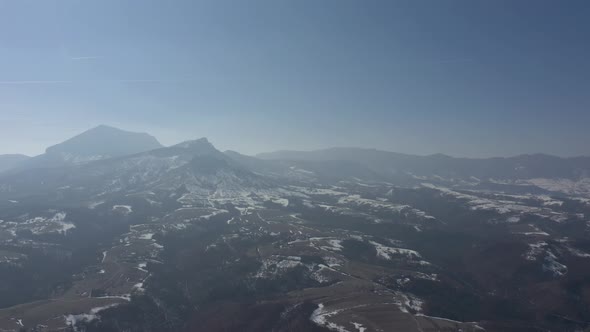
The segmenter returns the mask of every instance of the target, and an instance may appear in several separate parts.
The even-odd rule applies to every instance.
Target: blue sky
[[[188,1],[112,0],[90,1],[48,0],[0,0],[0,153],[38,154],[49,146],[96,125],[105,124],[152,134],[165,144],[206,136],[221,149],[230,149],[250,154],[280,149],[313,149],[332,146],[357,146],[420,154],[443,153],[458,156],[499,156],[541,152],[560,155],[590,155],[590,4],[586,1],[527,1],[319,0]]]

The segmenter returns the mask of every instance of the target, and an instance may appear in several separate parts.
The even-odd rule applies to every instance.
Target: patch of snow
[[[430,274],[428,274],[420,272],[416,272],[415,271],[414,276],[420,279],[432,281],[438,281],[438,275],[434,273]]]
[[[89,322],[100,318],[99,312],[102,311],[120,305],[116,303],[102,307],[92,308],[89,313],[73,315],[72,314],[64,316],[65,321],[66,325],[73,329],[73,331],[78,331],[77,326],[78,322]]]
[[[571,247],[567,247],[568,251],[575,256],[583,258],[590,258],[590,254],[587,253],[577,249]]]
[[[573,197],[570,199],[578,201],[582,203],[590,205],[590,198],[580,197]]]
[[[316,195],[337,196],[343,196],[348,195],[344,192],[338,191],[332,189],[318,188],[311,188],[303,187],[291,186],[292,189],[305,194],[310,195]]]
[[[357,331],[361,332],[365,332],[366,330],[366,329],[362,324],[354,322],[351,322]]]
[[[105,201],[98,201],[94,202],[90,202],[92,203],[88,204],[88,208],[90,209],[94,209],[100,205],[105,203]]]
[[[341,240],[331,239],[327,241],[330,245],[332,249],[333,250],[340,251],[344,248],[343,247],[341,244],[342,241]]]
[[[152,240],[152,239],[154,235],[154,233],[144,233],[146,234],[141,234],[139,237],[139,239],[146,240]]]
[[[276,198],[278,199],[273,199],[271,200],[272,202],[283,206],[283,207],[287,207],[289,204],[289,200],[284,198]]]
[[[537,260],[538,257],[544,252],[544,248],[548,245],[546,242],[536,242],[538,243],[533,243],[529,244],[529,249],[524,255],[525,260],[533,261]]]
[[[527,236],[547,236],[551,235],[543,231],[537,227],[531,224],[529,224],[529,226],[531,229],[531,231],[520,232],[516,232],[513,234],[521,234]]]
[[[520,216],[512,216],[508,218],[507,218],[506,222],[511,223],[518,223],[520,220],[521,219]]]
[[[145,262],[141,262],[143,263],[139,263],[137,269],[143,272],[144,272],[148,273],[149,271],[145,269],[147,267],[147,263]]]
[[[580,195],[578,194],[586,195],[590,194],[590,178],[583,178],[579,180],[575,181],[568,179],[555,179],[539,178],[535,178],[524,181],[525,183],[534,185],[540,188],[551,191],[564,193],[570,195]]]
[[[549,196],[545,195],[538,195],[540,196],[536,196],[536,198],[542,201],[544,206],[562,206],[564,202],[559,200],[553,199]]]
[[[66,235],[68,231],[68,230],[76,228],[76,227],[73,223],[59,222],[59,224],[61,227],[62,228],[58,229],[57,230],[58,233]]]
[[[367,207],[375,209],[381,209],[388,210],[395,213],[398,213],[405,209],[410,208],[410,206],[406,205],[389,203],[376,200],[361,198],[361,195],[347,195],[349,196],[341,197],[338,201],[339,204],[352,204],[356,206],[363,207]]]
[[[298,266],[302,265],[300,257],[294,256],[271,256],[270,258],[262,260],[262,265],[254,277],[257,278],[274,278],[281,275],[286,272]]]
[[[324,275],[323,273],[325,270],[332,271],[332,269],[327,266],[320,264],[318,270],[313,272],[310,276],[312,279],[320,283],[326,283],[331,281],[332,279]]]
[[[521,234],[527,236],[547,236],[551,235],[547,233],[542,231],[534,231],[532,232],[517,232],[514,234]]]
[[[141,293],[142,292],[146,291],[145,290],[143,287],[143,282],[139,282],[141,283],[136,283],[133,287],[133,289]]]
[[[113,211],[119,211],[124,214],[129,214],[133,212],[132,207],[128,205],[114,205],[112,208]]]
[[[324,309],[324,305],[322,303],[318,304],[318,308],[314,311],[310,317],[310,320],[316,324],[327,328],[334,331],[341,332],[349,332],[345,328],[327,320],[329,317],[339,313],[342,310],[327,311]]]
[[[54,216],[50,218],[38,217],[32,218],[27,220],[20,225],[27,228],[34,234],[57,233],[67,235],[68,230],[72,229],[77,227],[73,223],[64,221],[67,215],[65,212],[57,212]]]
[[[330,268],[337,267],[341,266],[343,263],[343,261],[335,257],[330,256],[329,256],[322,257],[323,260]]]
[[[384,259],[388,260],[392,260],[392,255],[402,255],[407,257],[411,259],[421,258],[421,255],[417,252],[413,250],[400,248],[395,248],[386,246],[374,241],[369,241],[375,248],[377,252],[377,256]]]
[[[410,310],[417,312],[421,312],[424,302],[420,299],[412,294],[408,293],[396,292],[394,293],[396,297],[395,302],[394,302],[402,312],[406,313],[410,313]]]
[[[495,199],[475,196],[475,194],[480,192],[473,192],[474,194],[469,194],[455,191],[448,188],[438,186],[428,183],[421,183],[422,187],[428,188],[440,191],[441,195],[453,197],[460,200],[464,200],[471,210],[479,210],[494,211],[500,214],[511,214],[518,213],[506,219],[507,222],[516,222],[520,221],[519,216],[523,214],[534,214],[544,218],[548,218],[557,222],[562,222],[567,220],[567,214],[553,211],[550,207],[558,206],[563,202],[552,199],[548,196],[538,196],[530,195],[526,196],[520,195],[496,194],[495,195],[513,200],[501,199]],[[543,207],[525,205],[527,203],[522,200],[532,200],[543,201]]]
[[[315,206],[311,201],[307,200],[303,200],[302,203],[305,207],[310,208],[315,208]]]
[[[435,319],[457,324],[463,324],[463,322],[458,321],[445,318],[432,316],[428,316],[423,314],[417,314],[414,316],[418,316],[425,317]]]
[[[201,219],[204,219],[209,220],[210,218],[220,214],[226,213],[230,212],[224,209],[219,209],[214,211],[209,214],[198,217]]]
[[[566,274],[568,270],[567,266],[559,262],[557,257],[552,250],[548,248],[549,246],[546,242],[540,241],[540,242],[529,244],[529,251],[526,252],[524,256],[525,259],[531,261],[535,261],[539,259],[539,257],[543,256],[543,263],[542,267],[544,271],[550,272],[556,277],[562,276]]]
[[[551,272],[554,276],[559,277],[557,276],[562,276],[567,273],[568,269],[565,265],[557,261],[557,257],[551,250],[547,250],[546,255],[544,259],[543,270]]]
[[[316,247],[316,243],[320,244],[319,248],[324,250],[331,251],[341,251],[343,248],[342,244],[342,240],[332,238],[328,237],[312,237],[308,239],[312,246]],[[290,242],[291,243],[304,242],[306,241],[296,241],[298,240]]]

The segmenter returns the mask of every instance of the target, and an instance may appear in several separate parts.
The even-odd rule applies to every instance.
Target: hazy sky
[[[130,130],[151,132],[164,144],[206,136],[220,149],[231,149],[250,154],[279,149],[311,149],[332,146],[360,146],[420,154],[440,152],[460,156],[484,156],[539,152],[563,155],[590,155],[590,0],[546,1],[360,0],[174,1],[134,1],[0,0],[0,153],[39,154],[47,147],[96,125],[107,124]]]

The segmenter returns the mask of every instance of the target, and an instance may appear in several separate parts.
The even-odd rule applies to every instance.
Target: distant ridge
[[[312,151],[281,151],[259,154],[255,157],[266,160],[276,160],[315,162],[341,161],[352,162],[367,167],[378,174],[389,175],[409,174],[415,176],[428,176],[435,175],[443,177],[467,179],[473,177],[484,179],[519,179],[542,178],[556,178],[577,179],[590,176],[590,157],[571,157],[565,158],[542,154],[529,154],[510,157],[476,158],[458,158],[440,154],[422,156],[362,148],[349,148],[339,147]]]
[[[30,159],[30,157],[25,155],[19,154],[6,154],[4,155],[0,155],[0,172],[2,172],[8,170],[17,166],[21,163],[29,159]]]
[[[328,148],[309,150],[279,150],[255,154],[253,157],[264,159],[308,159],[314,155],[319,156],[324,155],[328,158],[332,159],[336,153],[341,153],[345,154],[351,152],[370,153],[385,154],[412,157],[425,157],[448,158],[474,160],[503,159],[534,158],[546,158],[569,159],[581,159],[590,158],[590,155],[582,155],[578,156],[562,157],[544,153],[526,153],[510,156],[473,157],[458,157],[440,153],[436,153],[425,155],[414,154],[397,152],[372,148],[354,147],[328,147]]]

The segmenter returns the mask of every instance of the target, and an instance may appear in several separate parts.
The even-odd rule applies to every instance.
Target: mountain
[[[163,147],[155,138],[149,134],[126,131],[112,127],[100,125],[58,144],[48,147],[44,154],[34,157],[18,166],[25,168],[39,168],[56,167],[86,163],[92,161],[122,156],[151,150]]]
[[[279,152],[253,157],[230,151],[221,152],[205,138],[153,149],[133,141],[141,135],[101,126],[47,150],[38,168],[16,167],[0,175],[0,330],[13,331],[245,331],[411,331],[584,331],[590,328],[590,274],[590,184],[588,158],[561,158],[544,155],[526,155],[509,158],[468,159],[442,155],[418,156],[366,149],[338,148],[308,152]]]
[[[90,158],[106,156],[113,157],[131,154],[155,149],[163,146],[154,137],[146,133],[139,133],[127,131],[103,125],[100,125],[63,142],[45,149],[47,154],[55,154],[70,155],[83,158]]]
[[[436,176],[446,178],[464,179],[475,178],[484,179],[507,180],[542,178],[560,178],[574,180],[590,176],[590,157],[563,158],[540,154],[518,156],[506,158],[456,158],[440,154],[421,156],[397,153],[372,149],[354,148],[330,148],[332,149],[319,150],[306,152],[302,151],[282,151],[260,154],[256,157],[267,160],[287,160],[295,162],[344,161],[357,163],[365,166],[379,174],[388,176],[397,175],[407,175],[421,177]]]
[[[4,155],[0,155],[0,172],[2,172],[8,170],[17,166],[21,163],[29,159],[30,157],[20,154],[8,154]]]
[[[181,143],[164,149],[151,135],[129,132],[106,126],[99,126],[57,145],[47,148],[46,153],[19,163],[17,169],[12,169],[2,184],[25,193],[50,191],[65,186],[93,189],[84,193],[137,191],[158,188],[176,188],[180,186],[192,186],[192,191],[238,193],[248,189],[268,187],[269,183],[284,185],[302,185],[313,183],[336,185],[343,181],[358,181],[413,186],[426,182],[442,185],[451,185],[457,188],[519,192],[581,194],[590,194],[590,157],[562,158],[540,154],[501,158],[472,159],[468,158],[456,158],[440,154],[421,156],[369,149],[355,148],[335,148],[313,151],[284,151],[262,154],[255,157],[243,155],[233,151],[220,152],[205,138]],[[36,169],[25,176],[18,172],[27,169]]]
[[[89,198],[95,195],[103,196],[111,194],[126,194],[144,191],[164,190],[173,191],[181,187],[190,192],[208,194],[216,191],[221,195],[239,194],[246,190],[253,190],[267,187],[269,182],[263,177],[255,174],[245,167],[216,149],[205,137],[197,140],[183,142],[176,145],[128,155],[100,160],[64,167],[55,167],[40,169],[22,169],[0,177],[0,187],[11,188],[9,192],[4,192],[12,197],[20,197],[34,194],[39,195],[50,194],[59,190],[65,191],[71,194],[77,199]]]

